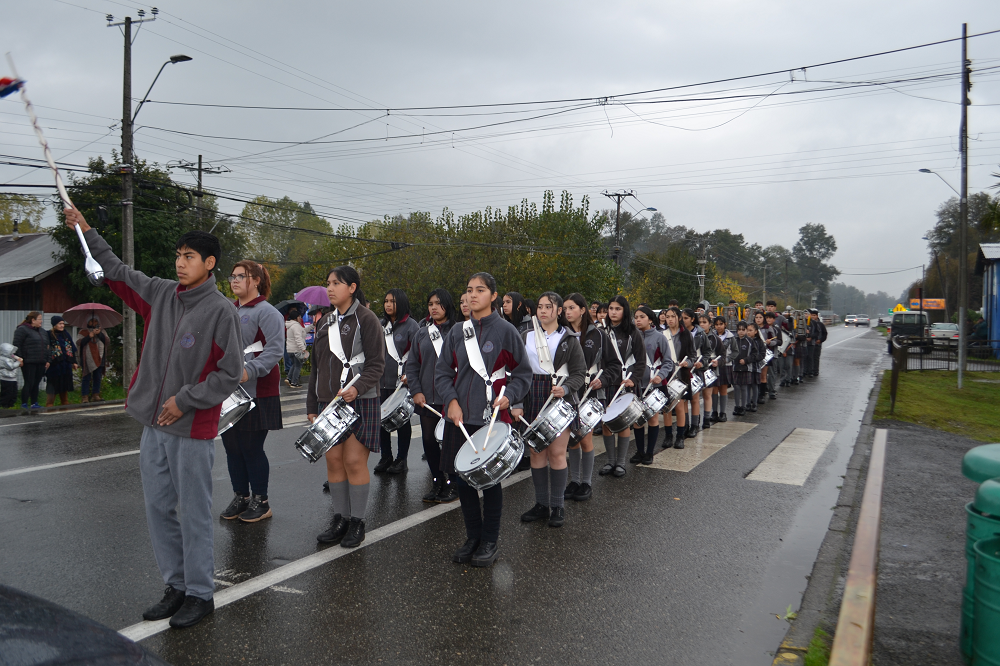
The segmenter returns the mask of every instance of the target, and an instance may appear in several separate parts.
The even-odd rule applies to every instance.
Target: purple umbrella
[[[293,295],[298,300],[311,305],[330,306],[331,304],[328,297],[326,288],[321,286],[310,286]]]

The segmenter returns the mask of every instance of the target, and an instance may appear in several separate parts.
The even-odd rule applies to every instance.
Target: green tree
[[[33,233],[41,231],[41,224],[45,210],[45,206],[39,198],[34,196],[9,193],[0,193],[0,234],[12,234],[14,220],[19,220],[19,233]]]

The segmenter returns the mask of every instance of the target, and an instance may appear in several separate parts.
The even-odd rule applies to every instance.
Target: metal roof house
[[[69,296],[66,286],[67,263],[57,258],[63,250],[48,233],[31,233],[27,234],[0,235],[0,341],[10,341],[14,329],[30,311],[35,310],[49,314],[60,313],[76,304]],[[44,324],[48,327],[48,316]]]
[[[982,310],[983,316],[988,326],[988,339],[993,340],[1000,340],[1000,243],[981,243],[979,249],[975,269],[976,275],[983,275],[983,293]]]

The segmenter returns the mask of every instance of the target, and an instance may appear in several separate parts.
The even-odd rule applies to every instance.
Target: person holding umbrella
[[[87,327],[82,329],[77,340],[82,374],[81,383],[81,404],[91,402],[98,402],[103,400],[100,393],[102,380],[105,370],[106,357],[110,344],[108,336],[103,332],[100,321],[96,317],[87,321]]]
[[[69,404],[68,393],[73,390],[73,371],[78,368],[77,359],[77,348],[70,333],[65,330],[67,322],[59,315],[55,315],[50,318],[52,327],[49,333],[49,363],[46,373],[47,382],[46,389],[47,398],[46,407],[53,406],[56,394],[59,394],[61,406]]]

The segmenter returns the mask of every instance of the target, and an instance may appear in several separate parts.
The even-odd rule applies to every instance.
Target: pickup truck
[[[889,339],[887,352],[892,353],[893,349],[892,339],[897,337],[910,339],[910,346],[920,346],[922,352],[927,353],[933,350],[933,341],[931,337],[928,316],[926,312],[913,311],[895,312],[888,328]],[[920,340],[924,340],[922,347]]]

